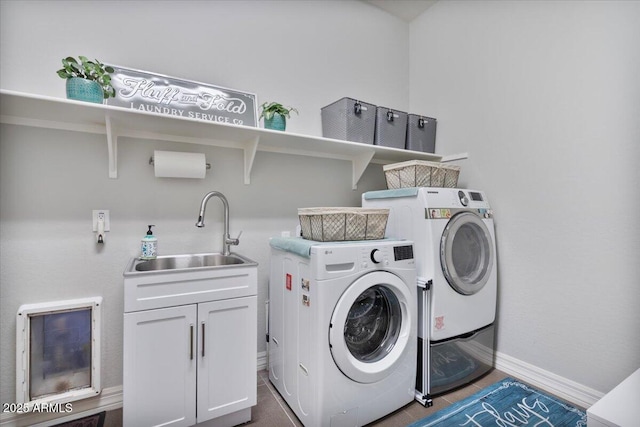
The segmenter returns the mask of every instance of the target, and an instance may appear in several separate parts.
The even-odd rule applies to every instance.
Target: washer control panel
[[[391,247],[389,246],[377,247],[372,249],[368,252],[368,256],[369,260],[366,259],[365,255],[367,251],[363,251],[364,265],[370,260],[374,264],[381,264],[388,265],[390,260],[397,262],[399,261],[412,260],[414,259],[413,250],[413,244],[406,244],[408,245],[395,246]]]
[[[413,242],[406,240],[381,240],[376,242],[370,241],[347,242],[339,242],[334,245],[326,244],[311,247],[310,256],[316,258],[317,266],[323,266],[314,273],[318,281],[326,278],[335,277],[335,275],[369,269],[402,268],[415,268]]]

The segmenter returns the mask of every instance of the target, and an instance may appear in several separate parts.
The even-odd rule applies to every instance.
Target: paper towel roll
[[[154,169],[156,177],[189,178],[195,178],[204,179],[206,171],[206,161],[204,153],[193,153],[177,152],[159,151],[157,149],[154,153]]]

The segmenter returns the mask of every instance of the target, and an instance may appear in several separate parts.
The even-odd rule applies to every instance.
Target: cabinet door
[[[197,420],[201,422],[256,405],[257,377],[257,296],[253,296],[198,304],[198,332],[199,336],[198,355],[198,379]]]
[[[197,305],[183,306],[130,313],[124,314],[123,383],[123,423],[125,427],[161,426],[190,426],[196,423],[196,371],[197,365],[196,342]]]

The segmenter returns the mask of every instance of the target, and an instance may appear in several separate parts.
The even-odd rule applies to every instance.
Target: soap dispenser
[[[157,256],[157,238],[153,234],[151,228],[156,225],[148,225],[148,230],[146,234],[141,241],[141,255],[140,259],[147,260],[155,259]]]

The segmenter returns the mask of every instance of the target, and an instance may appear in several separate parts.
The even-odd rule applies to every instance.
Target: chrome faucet
[[[239,238],[242,233],[242,231],[235,240],[230,237],[229,226],[229,205],[227,199],[222,193],[215,191],[211,191],[205,195],[201,203],[199,215],[197,223],[195,225],[200,228],[205,227],[204,221],[206,205],[209,199],[214,196],[219,197],[224,206],[224,224],[223,247],[223,255],[227,256],[230,255],[230,245],[239,245]]]

